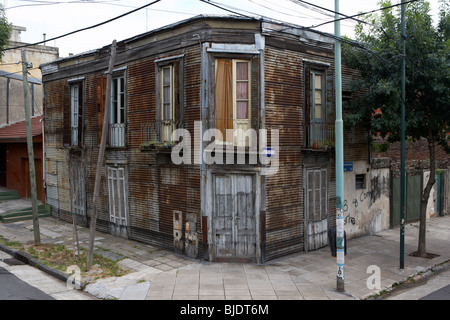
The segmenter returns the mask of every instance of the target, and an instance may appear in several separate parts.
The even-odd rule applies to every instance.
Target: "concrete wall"
[[[25,118],[24,103],[23,84],[22,80],[10,79],[9,86],[9,104],[7,100],[7,85],[8,79],[5,77],[0,77],[0,124],[12,123],[24,120]],[[34,115],[43,115],[42,98],[42,85],[29,82],[30,90],[33,85],[34,88],[33,95],[29,94],[34,105]]]
[[[344,202],[345,230],[348,239],[370,234],[376,234],[376,233],[389,228],[390,202],[389,204],[390,186],[390,176],[389,163],[388,159],[382,158],[380,159],[373,159],[372,165],[365,161],[354,161],[352,171],[346,171],[344,174]],[[357,186],[356,179],[357,174],[364,176],[364,184]]]
[[[427,205],[426,213],[427,219],[439,215],[438,208],[438,185],[437,179],[431,190]],[[443,181],[444,179],[444,184],[442,192],[445,194],[441,199],[442,203],[441,208],[444,214],[442,215],[449,214],[448,209],[448,202],[450,198],[450,190],[449,186],[450,178],[450,171],[446,170],[443,174],[444,174]],[[430,176],[430,171],[423,171],[423,189],[425,189],[427,183]]]

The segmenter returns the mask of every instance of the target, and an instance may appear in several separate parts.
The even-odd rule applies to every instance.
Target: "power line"
[[[138,11],[148,7],[156,3],[162,1],[160,0],[156,0],[152,2],[138,8],[130,11],[123,14],[97,24],[70,32],[63,35],[59,36],[53,38],[38,42],[19,46],[10,48],[2,49],[0,51],[4,51],[24,48],[41,44],[51,41],[53,41],[73,34],[92,29],[101,26],[119,19]]]
[[[401,3],[399,4],[392,5],[385,7],[384,7],[370,11],[353,15],[351,16],[345,16],[344,14],[344,18],[335,19],[330,21],[325,22],[317,25],[311,26],[311,28],[315,28],[326,24],[332,23],[343,20],[348,19],[352,19],[359,16],[365,15],[379,11],[380,11],[392,8],[401,5]],[[407,4],[412,3],[417,1],[419,0],[410,0],[412,1],[403,2],[403,4]],[[361,21],[361,22],[366,23],[368,22]]]
[[[109,0],[105,1],[87,0],[81,0],[67,1],[63,2],[59,1],[53,2],[55,1],[46,1],[26,0],[18,0],[16,1],[27,2],[31,3],[33,4],[28,4],[18,5],[11,7],[5,8],[5,10],[15,9],[17,8],[24,7],[45,6],[53,5],[66,4],[92,4],[109,2],[114,1],[121,1],[119,0]]]
[[[332,34],[327,33],[316,30],[309,27],[305,27],[296,25],[289,24],[285,22],[278,21],[275,19],[264,17],[269,20],[271,24],[274,24],[299,30],[308,31],[319,34],[326,37],[334,39],[366,51],[377,57],[380,61],[385,62],[386,60],[378,55],[377,53],[365,47],[361,44],[355,41],[350,40],[343,37],[338,37]],[[221,9],[228,12],[238,15],[251,19],[255,19],[255,18],[227,8],[225,5],[221,4],[208,0],[208,1],[204,0],[200,0],[200,1],[211,5]],[[275,31],[281,33],[287,33],[286,31],[273,29]]]
[[[374,27],[379,28],[379,27],[362,20],[356,19],[355,16],[348,16],[339,12],[316,5],[302,0],[290,0],[291,2],[296,3],[303,6],[308,6],[322,10],[345,17],[345,18],[338,20],[338,21],[346,19],[351,19],[360,23],[362,23],[370,25]],[[322,25],[327,24],[331,22],[326,22],[321,24],[319,25]],[[324,15],[330,16],[334,18],[335,17],[330,15],[326,14]],[[335,21],[337,20],[333,20],[333,22]]]

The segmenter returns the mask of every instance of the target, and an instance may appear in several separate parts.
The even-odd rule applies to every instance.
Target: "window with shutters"
[[[247,146],[251,144],[244,134],[247,130],[251,128],[251,67],[250,60],[232,59],[218,59],[215,60],[215,128],[220,131],[222,135],[223,143],[229,143],[238,146]]]
[[[83,120],[84,98],[84,77],[68,80],[64,87],[64,100],[62,141],[64,147],[81,147],[83,144]]]
[[[180,68],[180,61],[170,61],[170,63],[160,65],[159,70],[159,128],[159,141],[164,143],[172,141],[172,132],[176,129],[182,127],[181,98]]]
[[[307,66],[305,73],[305,81],[306,85],[305,89],[306,93],[305,128],[305,144],[306,148],[321,149],[326,146],[334,146],[334,121],[327,118],[327,103],[326,68],[324,67]]]
[[[174,143],[172,140],[172,133],[177,129],[184,128],[184,55],[178,55],[176,56],[165,57],[155,61],[156,68],[155,72],[156,106],[155,119],[149,122],[141,123],[141,140],[143,144],[158,146],[172,147]]]
[[[83,87],[82,82],[78,82],[70,84],[70,106],[71,104],[70,113],[70,118],[71,146],[80,146],[82,143],[82,134],[83,112]]]
[[[124,147],[125,145],[126,112],[125,95],[125,79],[123,75],[112,78],[111,93],[110,115],[109,124],[109,147]]]

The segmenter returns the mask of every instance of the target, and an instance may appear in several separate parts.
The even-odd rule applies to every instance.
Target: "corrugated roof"
[[[21,81],[23,81],[23,75],[12,72],[8,72],[6,71],[0,70],[0,77],[10,78],[13,79]],[[31,76],[28,76],[27,79],[29,83],[33,83],[37,84],[42,85],[42,83],[41,79],[38,79]]]
[[[5,142],[21,142],[26,141],[27,136],[26,127],[26,121],[24,120],[18,122],[0,127],[0,143]],[[32,131],[32,137],[38,136],[42,134],[42,122],[43,116],[36,116],[31,119]]]

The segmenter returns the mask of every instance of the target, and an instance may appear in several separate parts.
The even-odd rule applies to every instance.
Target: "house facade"
[[[105,107],[106,75],[111,50],[110,46],[41,65],[44,88],[44,127],[46,202],[52,206],[54,216],[70,221],[73,212],[80,223],[89,225],[96,167],[105,110],[109,110],[108,140],[103,165],[97,224],[98,230],[166,248],[190,257],[212,261],[245,261],[262,262],[295,252],[313,250],[327,245],[327,230],[335,225],[336,212],[334,142],[334,39],[326,35],[309,32],[297,26],[247,18],[200,16],[118,42],[111,86],[110,104]],[[345,160],[366,164],[361,174],[370,169],[370,155],[366,133],[353,129],[346,137]],[[342,77],[349,83],[355,73],[344,68]]]

